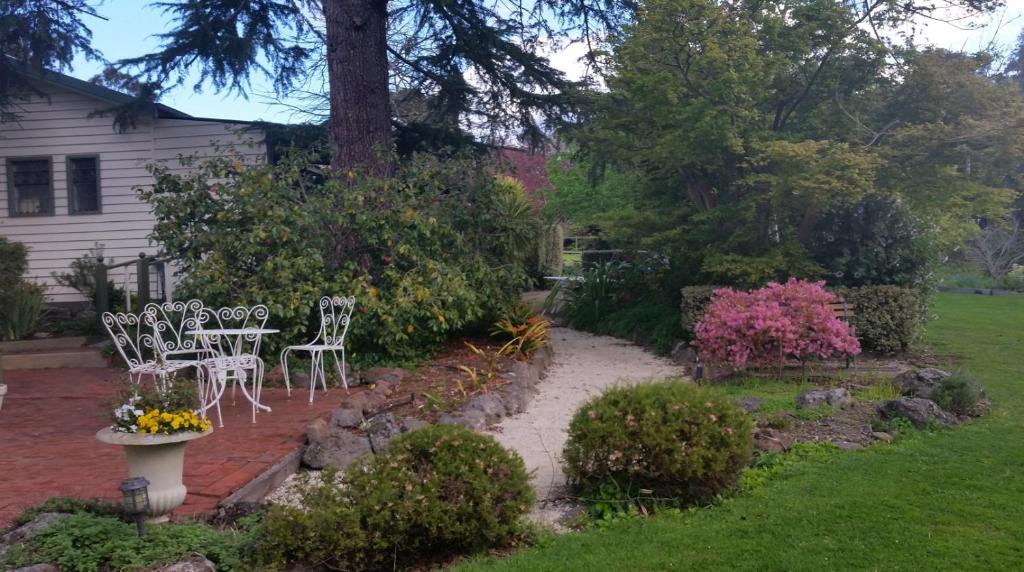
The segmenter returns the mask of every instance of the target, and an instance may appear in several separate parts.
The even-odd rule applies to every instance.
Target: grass
[[[991,297],[940,294],[935,309],[940,318],[928,326],[927,343],[939,354],[955,356],[983,382],[993,402],[993,413],[971,425],[947,431],[917,433],[897,443],[801,463],[754,490],[711,507],[643,520],[629,520],[599,529],[562,536],[504,559],[479,559],[467,563],[459,570],[837,570],[1011,570],[1024,568],[1024,531],[1021,506],[1024,502],[1024,383],[1020,364],[1024,358],[1024,296]]]

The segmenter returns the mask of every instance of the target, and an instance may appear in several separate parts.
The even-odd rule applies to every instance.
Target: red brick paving
[[[0,415],[0,528],[25,508],[56,495],[115,500],[119,498],[118,485],[128,474],[124,455],[119,447],[99,443],[94,439],[95,432],[105,425],[107,406],[116,395],[116,381],[122,373],[114,369],[81,368],[4,371],[8,391]],[[212,435],[190,443],[187,448],[184,480],[189,495],[176,515],[200,514],[213,510],[219,501],[245,484],[303,443],[305,426],[315,417],[325,417],[346,394],[341,388],[326,395],[318,393],[312,407],[307,403],[308,393],[300,388],[289,400],[283,388],[264,388],[263,399],[274,411],[258,414],[257,424],[251,424],[251,407],[240,395],[236,406],[231,405],[228,393],[222,401],[225,428],[216,427]]]

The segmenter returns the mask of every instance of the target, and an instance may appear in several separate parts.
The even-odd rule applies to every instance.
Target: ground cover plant
[[[1017,479],[1024,456],[1024,426],[1019,367],[1024,339],[1024,304],[1019,297],[987,297],[939,293],[934,310],[938,317],[930,326],[924,340],[938,355],[953,355],[982,381],[993,403],[992,414],[954,431],[915,432],[893,445],[837,455],[789,467],[781,477],[760,485],[754,493],[727,499],[713,508],[619,523],[593,531],[560,537],[537,549],[525,550],[505,560],[480,560],[464,565],[463,570],[517,570],[720,569],[724,570],[901,569],[944,569],[952,565],[962,570],[1015,569],[1024,558],[1024,537],[1016,511],[1006,510],[1024,500],[1024,483]]]

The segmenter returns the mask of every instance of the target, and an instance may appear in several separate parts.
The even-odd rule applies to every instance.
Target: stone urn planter
[[[185,448],[189,442],[206,436],[212,433],[212,429],[202,432],[184,432],[166,435],[133,434],[114,431],[110,426],[96,433],[97,440],[104,443],[123,446],[129,469],[129,477],[145,477],[149,482],[148,492],[150,505],[147,513],[149,522],[163,522],[168,520],[169,513],[183,504],[187,494],[187,490],[183,483],[183,475]]]
[[[2,410],[3,401],[8,389],[6,384],[4,384],[0,383],[0,410]]]

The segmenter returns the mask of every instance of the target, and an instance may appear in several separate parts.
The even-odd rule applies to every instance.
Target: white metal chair
[[[200,409],[205,412],[209,389],[205,382],[203,369],[197,360],[168,360],[160,359],[155,335],[146,331],[152,331],[152,322],[150,314],[113,313],[107,312],[102,315],[102,321],[113,341],[116,349],[128,366],[130,381],[137,386],[141,384],[143,376],[150,375],[158,392],[166,391],[169,387],[172,379],[179,371],[190,368],[195,368],[199,389]]]
[[[355,297],[324,296],[320,300],[319,306],[321,317],[320,329],[315,338],[307,344],[286,347],[282,352],[280,358],[287,390],[290,397],[290,384],[287,361],[288,353],[293,352],[307,352],[311,355],[312,363],[310,379],[310,393],[309,400],[312,404],[318,380],[326,393],[327,389],[324,367],[324,354],[330,351],[344,386],[348,390],[347,380],[344,342],[355,303]],[[337,353],[341,352],[340,363]]]
[[[241,386],[244,395],[252,403],[252,419],[254,423],[258,409],[270,409],[260,404],[265,365],[259,354],[261,340],[269,314],[268,308],[262,304],[250,307],[227,307],[218,309],[202,308],[192,320],[186,320],[187,329],[202,331],[199,337],[204,347],[212,356],[201,360],[222,387],[226,387],[228,381],[232,381],[232,399],[234,403],[236,387]],[[251,380],[252,393],[246,389],[246,383]]]

